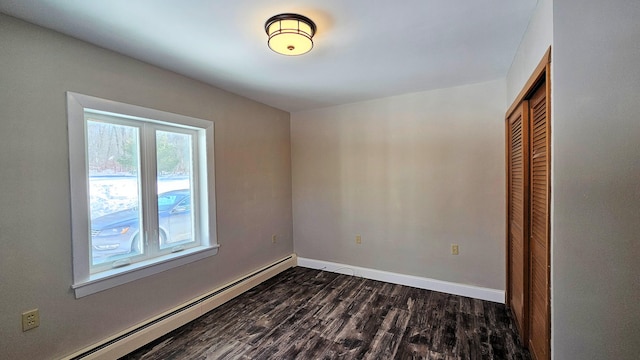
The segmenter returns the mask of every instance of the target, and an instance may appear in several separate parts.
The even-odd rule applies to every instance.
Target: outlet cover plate
[[[39,326],[40,324],[39,310],[38,309],[35,309],[22,313],[22,326],[23,332],[26,331],[30,330]]]

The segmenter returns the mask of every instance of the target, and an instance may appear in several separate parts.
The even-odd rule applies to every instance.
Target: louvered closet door
[[[548,119],[548,108],[545,82],[538,88],[530,99],[531,158],[530,171],[531,176],[530,219],[530,233],[529,280],[530,284],[529,299],[529,348],[534,358],[539,360],[548,359],[550,354],[549,344],[550,332],[550,297],[549,244],[549,201],[550,189],[549,185],[550,161],[549,141],[550,127]]]
[[[527,296],[528,280],[527,268],[528,264],[528,183],[528,160],[529,156],[528,135],[529,126],[528,117],[528,101],[523,102],[507,119],[508,163],[508,247],[507,251],[508,277],[508,304],[514,314],[520,334],[523,339],[527,339],[527,332],[528,300]]]

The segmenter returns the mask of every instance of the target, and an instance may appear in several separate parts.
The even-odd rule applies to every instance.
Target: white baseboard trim
[[[349,275],[357,276],[369,279],[430,290],[495,302],[500,303],[505,303],[505,291],[474,286],[415,276],[395,273],[350,265],[298,257],[297,262],[298,266]]]
[[[173,308],[153,318],[136,325],[117,334],[68,356],[63,359],[115,359],[121,357],[187,323],[201,316],[259,284],[297,264],[297,255],[292,254],[248,274],[218,288]]]

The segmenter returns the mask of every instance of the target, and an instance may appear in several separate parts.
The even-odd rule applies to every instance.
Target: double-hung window
[[[70,178],[74,283],[76,297],[80,297],[213,255],[217,252],[215,217],[215,194],[213,152],[213,122],[69,92],[67,97],[70,159]]]

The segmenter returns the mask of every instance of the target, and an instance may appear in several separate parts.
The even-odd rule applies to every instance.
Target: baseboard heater
[[[157,316],[143,323],[128,329],[101,342],[79,351],[65,358],[69,360],[84,359],[111,359],[123,356],[140,347],[201,316],[270,278],[291,267],[297,266],[296,254],[292,254],[269,265],[259,269],[247,275]]]

